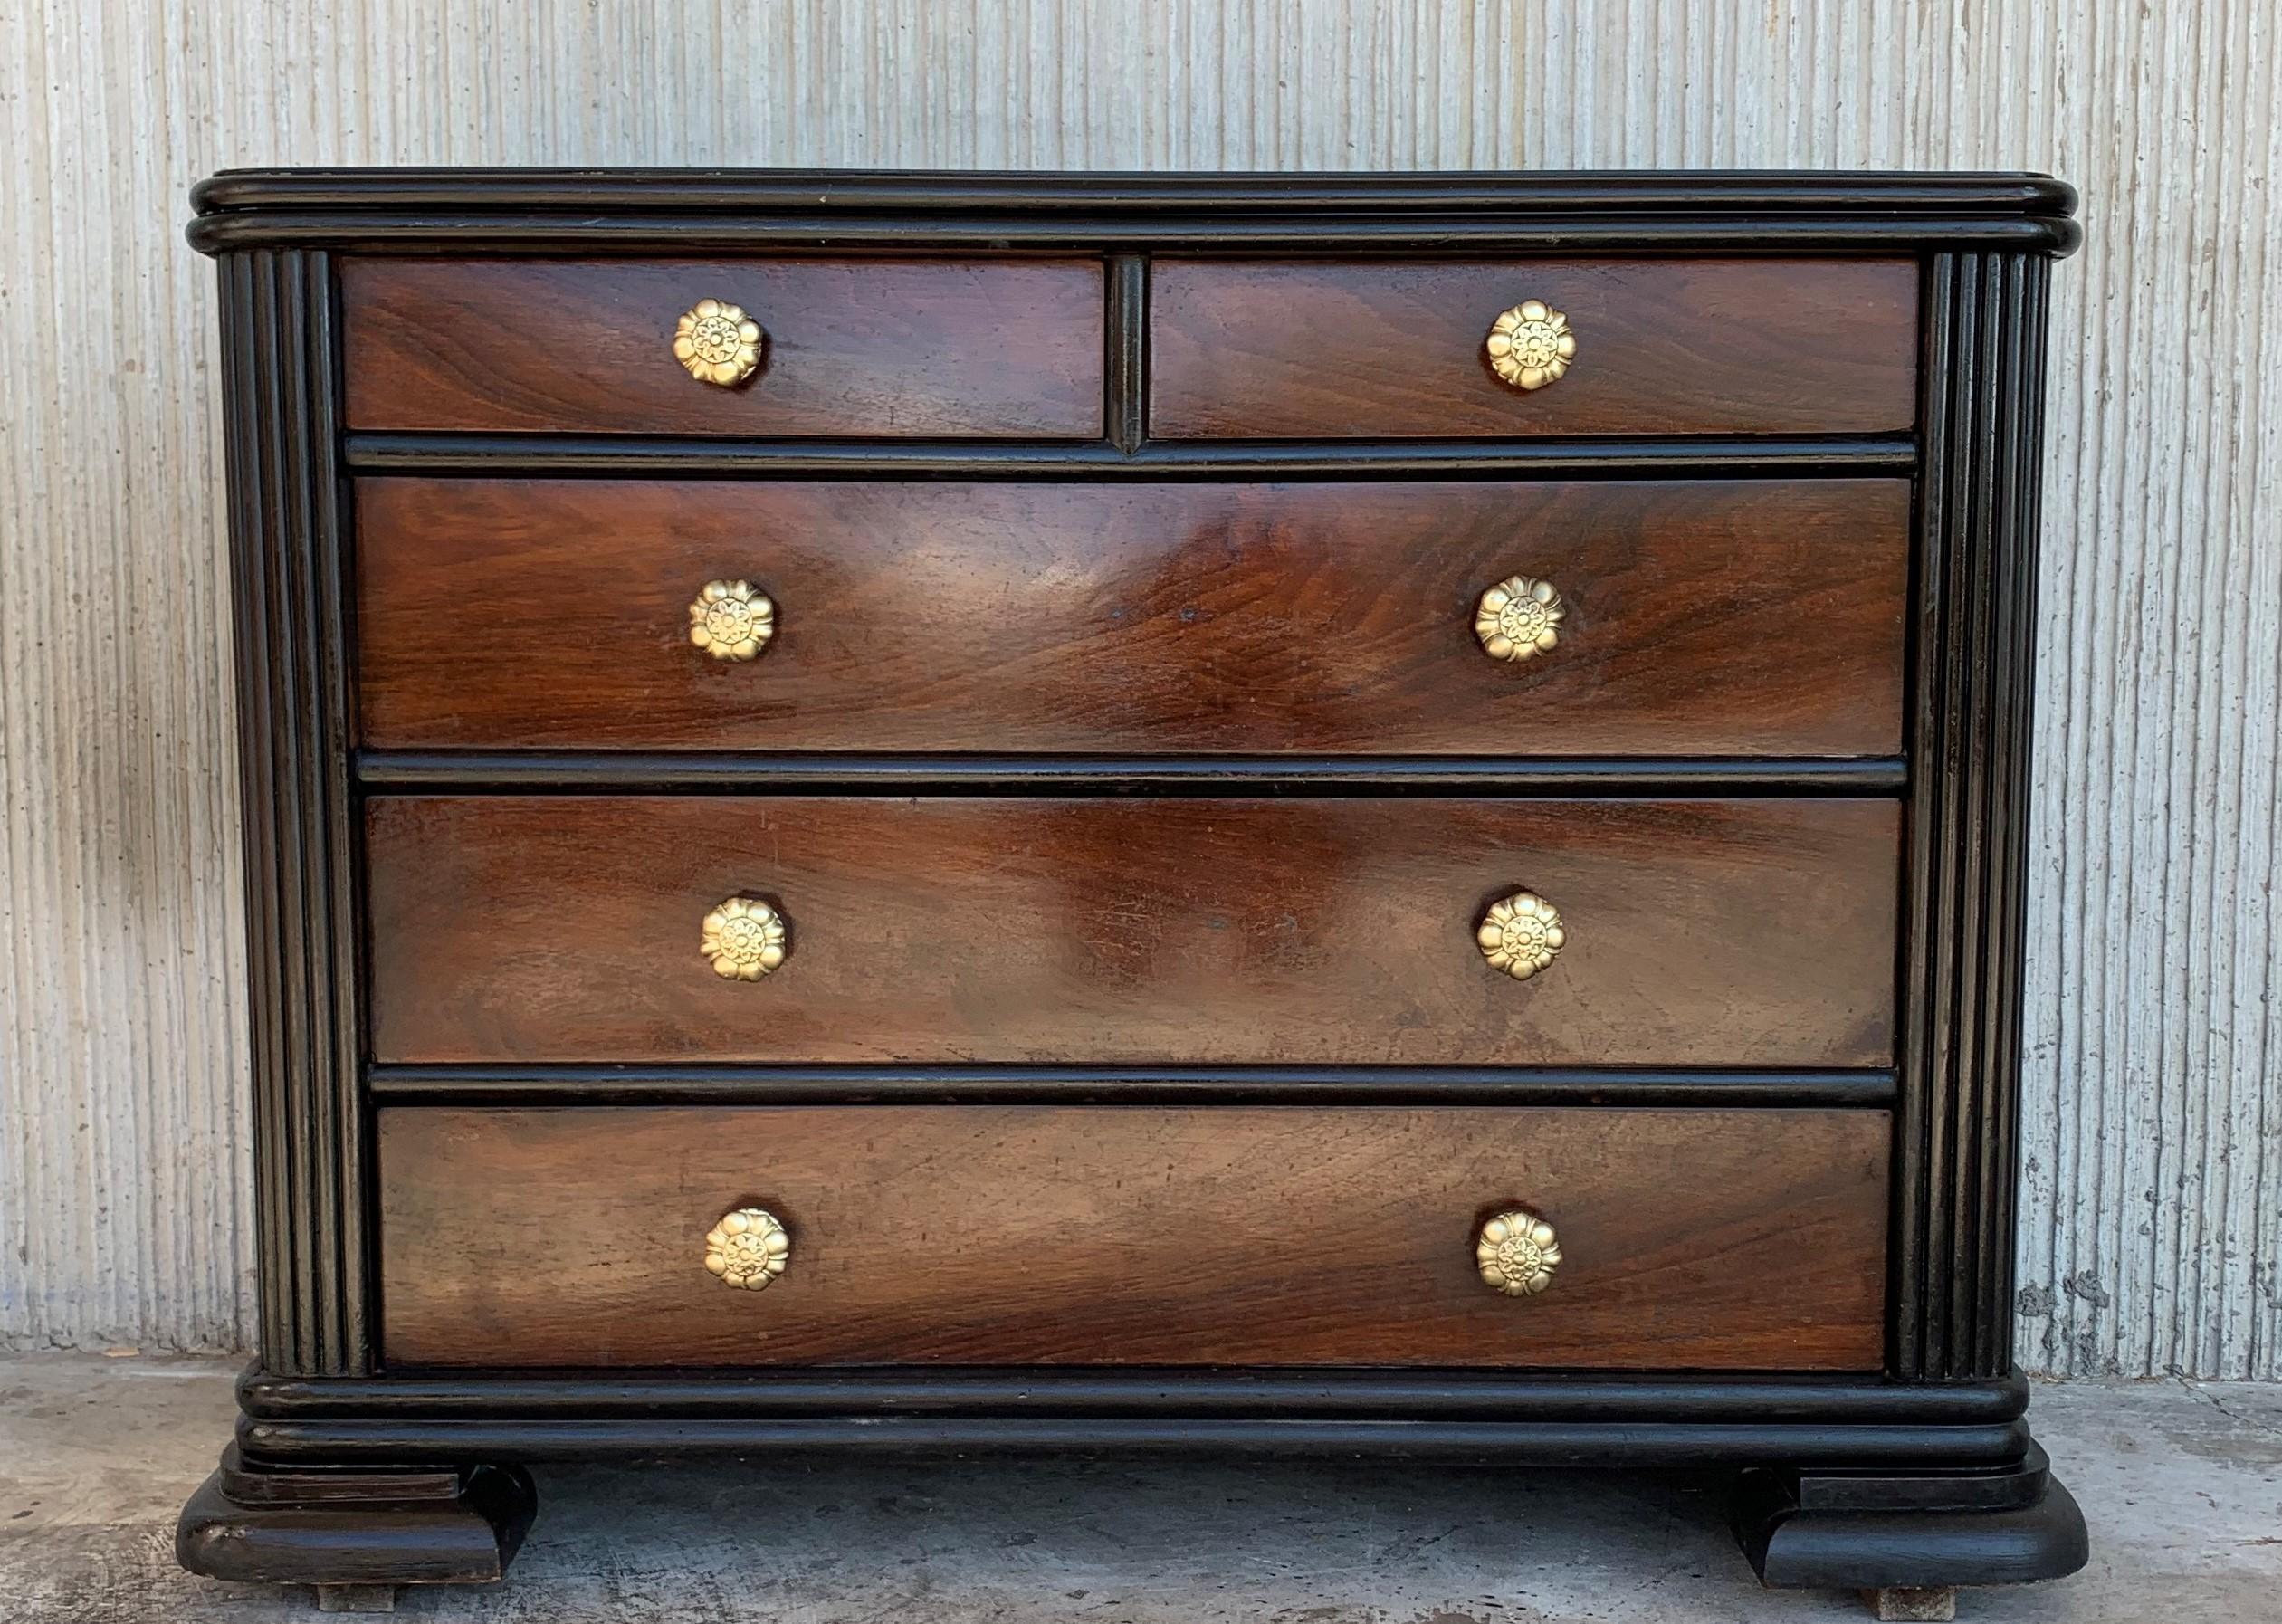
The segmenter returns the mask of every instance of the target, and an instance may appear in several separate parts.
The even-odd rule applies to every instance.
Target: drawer
[[[1881,1361],[1888,1118],[1880,1112],[1624,1111],[1549,1108],[1213,1108],[820,1106],[520,1110],[415,1108],[379,1113],[382,1350],[390,1365],[585,1366],[926,1363],[1523,1366],[1618,1369],[1874,1370]],[[1482,1226],[1509,1209],[1549,1225],[1559,1256],[1542,1292],[1511,1296],[1485,1284],[1477,1263]],[[734,1289],[707,1269],[708,1237],[728,1212],[765,1211],[785,1230],[784,1268],[760,1289]]]
[[[1905,433],[1915,420],[1917,266],[1907,260],[1658,259],[1252,263],[1158,258],[1151,272],[1151,433],[1168,438]],[[1561,314],[1576,353],[1558,380],[1527,390],[1500,380],[1485,347],[1498,316],[1533,300]]]
[[[1328,798],[376,797],[367,809],[372,1044],[381,1062],[648,1061],[1291,1063],[1671,1065],[1885,1065],[1892,1060],[1899,818],[1895,802],[1847,799],[1684,801]],[[788,922],[788,958],[759,979],[723,979],[705,949],[708,920],[733,897],[756,899]],[[1523,981],[1489,964],[1476,935],[1494,905],[1525,892],[1555,910],[1564,938],[1551,966]],[[757,944],[755,922],[711,927]]]
[[[358,484],[358,612],[363,739],[375,747],[561,747],[855,751],[1351,753],[1523,756],[1843,756],[1899,753],[1909,511],[1908,483],[1896,480],[1110,485],[383,479]],[[1561,609],[1554,646],[1519,659],[1494,658],[1476,632],[1482,594],[1515,575],[1551,583]],[[755,659],[721,658],[691,641],[692,607],[714,580],[745,581],[773,604],[772,635]]]
[[[1099,262],[1077,260],[935,260],[755,258],[716,261],[350,259],[340,269],[348,425],[353,429],[673,434],[690,435],[1096,436],[1103,423],[1103,289]],[[731,387],[697,379],[675,356],[679,319],[708,300],[739,308],[760,329],[752,376]]]

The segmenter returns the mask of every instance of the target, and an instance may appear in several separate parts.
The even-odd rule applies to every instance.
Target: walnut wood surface
[[[1473,1109],[1200,1109],[843,1106],[694,1109],[391,1110],[379,1117],[384,1355],[390,1363],[549,1366],[898,1362],[1407,1364],[1673,1369],[1867,1370],[1881,1357],[1888,1120],[1885,1113]],[[1565,1258],[1548,1293],[1516,1301],[1482,1285],[1472,1263],[1474,1228],[1491,1211],[1521,1201],[1555,1224]],[[763,1205],[788,1224],[795,1245],[787,1274],[759,1294],[725,1288],[702,1269],[703,1236],[725,1210]]]
[[[898,260],[758,257],[745,259],[646,261],[347,259],[341,265],[348,426],[359,429],[667,433],[682,435],[1093,436],[1103,428],[1103,276],[1092,260]],[[677,318],[708,295],[740,304],[766,331],[760,373],[740,387],[722,388],[692,380],[670,352]]]
[[[376,478],[357,485],[359,653],[364,740],[374,746],[910,750],[1428,753],[1478,755],[1873,755],[1899,753],[1909,491],[1902,480],[1078,485]],[[1481,590],[1516,572],[1553,580],[1567,609],[1558,648],[1516,665],[1484,654],[1471,624]],[[779,633],[759,662],[721,663],[688,643],[686,605],[715,578],[750,578],[778,602]]]
[[[1150,278],[1151,434],[1170,438],[1892,432],[1909,428],[1915,416],[1917,266],[1906,260],[1655,259],[1377,262],[1356,263],[1224,262],[1158,257]],[[1526,395],[1499,381],[1485,362],[1483,341],[1499,313],[1533,297],[1562,311],[1578,340],[1578,357],[1563,378]]]
[[[592,1060],[969,1061],[1882,1065],[1892,1060],[1899,813],[1886,801],[766,798],[376,797],[368,810],[374,1057],[402,1062]],[[698,952],[702,916],[736,893],[768,897],[791,922],[790,961],[759,984],[721,980]],[[1523,885],[1553,901],[1568,922],[1569,944],[1550,971],[1520,984],[1485,965],[1473,935],[1486,903]]]

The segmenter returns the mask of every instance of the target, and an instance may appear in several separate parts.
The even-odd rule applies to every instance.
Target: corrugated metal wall
[[[25,1343],[238,1344],[250,1314],[244,1061],[209,267],[180,246],[185,188],[225,164],[471,163],[1336,168],[1649,166],[2019,167],[2054,170],[2083,187],[2089,249],[2056,275],[2027,1080],[2023,1360],[2053,1371],[2282,1377],[2282,1083],[2275,1080],[2277,679],[2282,647],[2282,220],[2275,198],[2282,0],[1621,0],[1609,4],[1017,4],[361,0],[304,6],[224,0],[0,0],[0,1337]]]

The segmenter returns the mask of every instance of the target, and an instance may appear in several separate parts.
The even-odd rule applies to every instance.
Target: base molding
[[[248,1466],[234,1445],[224,1452],[220,1466],[193,1495],[177,1520],[177,1559],[190,1571],[222,1580],[315,1585],[339,1597],[399,1584],[492,1582],[501,1579],[536,1516],[536,1495],[530,1476],[518,1466],[474,1466],[278,1470]]]
[[[1999,1470],[1920,1472],[1903,1470],[1754,1469],[1738,1479],[1733,1508],[1735,1533],[1763,1583],[1767,1586],[1929,1591],[1956,1587],[2030,1581],[2062,1577],[2081,1568],[2089,1557],[2086,1525],[2072,1495],[2053,1477],[2043,1450],[2031,1445],[2018,1465]]]

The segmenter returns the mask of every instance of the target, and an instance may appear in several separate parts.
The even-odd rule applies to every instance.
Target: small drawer
[[[1903,480],[1118,485],[429,480],[365,480],[357,489],[358,671],[364,741],[376,748],[725,750],[892,752],[1811,757],[1895,755],[1900,750],[1910,491]]]
[[[382,1351],[392,1366],[584,1367],[864,1364],[1334,1365],[1665,1370],[1874,1371],[1882,1359],[1888,1119],[1884,1112],[1428,1108],[1124,1108],[964,1105],[511,1109],[402,1108],[379,1114]]]
[[[1863,1066],[1892,1064],[1900,812],[1891,800],[1506,800],[1465,798],[893,798],[774,796],[377,796],[367,804],[372,1043],[380,1062],[619,1061],[1208,1063]]]
[[[1909,261],[1773,259],[1426,261],[1345,263],[1158,259],[1151,267],[1150,432],[1169,438],[1902,434],[1915,417],[1917,266]],[[1508,310],[1527,318],[1492,354],[1492,335]]]
[[[348,425],[353,429],[812,436],[1095,436],[1103,427],[1103,280],[1098,262],[1063,260],[910,260],[773,257],[729,260],[569,261],[349,259],[341,267]]]

